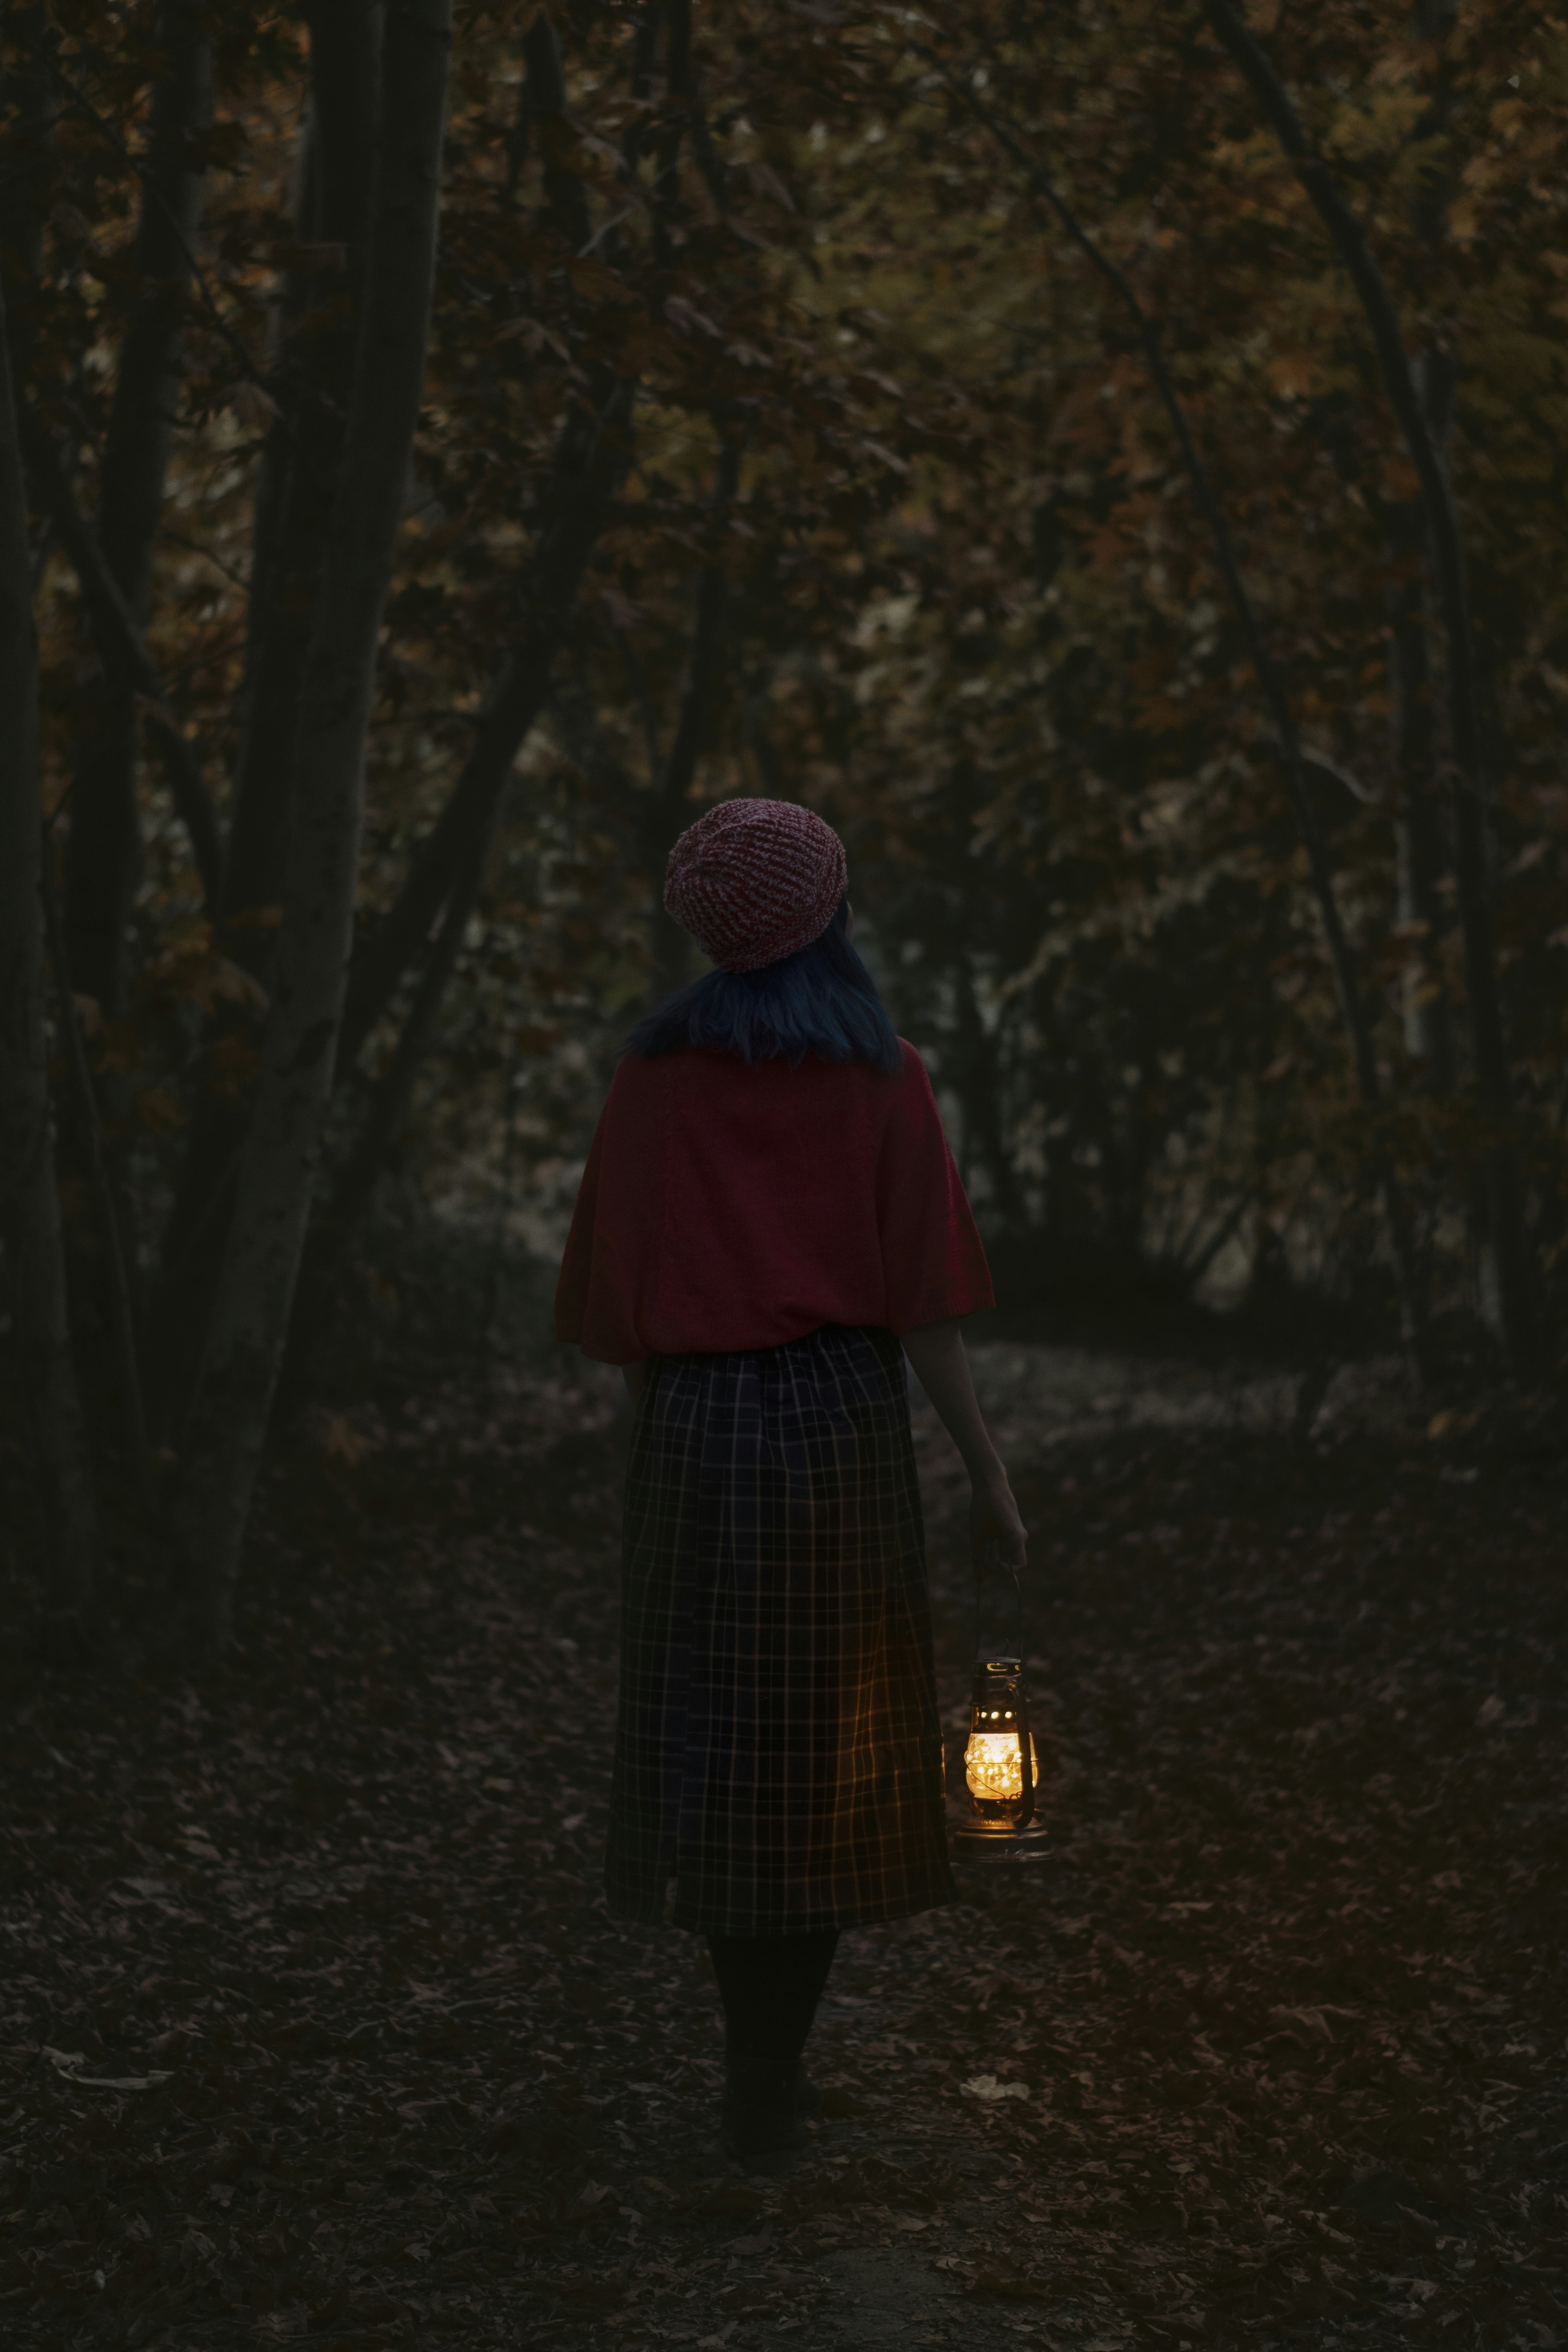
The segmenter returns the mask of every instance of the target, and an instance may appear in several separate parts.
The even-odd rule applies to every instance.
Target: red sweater
[[[900,1075],[810,1057],[795,1069],[778,1059],[751,1068],[731,1055],[691,1047],[647,1061],[628,1055],[618,1066],[587,1160],[557,1289],[556,1332],[597,1360],[620,1364],[652,1355],[772,1348],[830,1323],[910,1329],[994,1304],[986,1262],[920,1055],[906,1043]]]

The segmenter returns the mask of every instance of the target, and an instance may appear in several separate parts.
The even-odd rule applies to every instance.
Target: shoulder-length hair
[[[874,982],[847,936],[847,901],[843,899],[825,931],[807,947],[773,964],[741,974],[718,969],[677,992],[637,1023],[623,1051],[651,1059],[691,1045],[731,1053],[750,1066],[780,1057],[795,1066],[812,1055],[839,1063],[860,1061],[888,1075],[902,1067],[902,1049]]]

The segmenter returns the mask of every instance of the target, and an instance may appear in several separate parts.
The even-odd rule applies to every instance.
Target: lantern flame
[[[1022,1799],[1023,1781],[1017,1733],[973,1732],[969,1736],[964,1760],[966,1782],[971,1796],[980,1801],[1004,1801]],[[1030,1746],[1032,1778],[1036,1788],[1039,1786],[1038,1749],[1031,1734]]]

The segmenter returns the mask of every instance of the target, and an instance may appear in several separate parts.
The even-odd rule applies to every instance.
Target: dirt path
[[[1029,1874],[972,1876],[961,1906],[846,1940],[813,2048],[831,2112],[794,2178],[743,2180],[717,2148],[718,2010],[691,1938],[611,1922],[596,1885],[613,1675],[616,1448],[605,1387],[453,1391],[333,1429],[331,1454],[280,1466],[256,1547],[247,1651],[219,1673],[51,1690],[16,1705],[4,1728],[0,2342],[17,2352],[127,2346],[520,2347],[1005,2346],[1547,2346],[1568,2338],[1563,2233],[1563,1487],[1556,1444],[1444,1447],[1384,1432],[1293,1451],[1286,1391],[1258,1415],[1182,1408],[1186,1376],[1001,1347],[984,1358],[1045,1558],[1035,1636],[1048,1717],[1052,1855]],[[958,1707],[967,1677],[965,1592],[953,1561],[955,1469],[940,1433],[921,1427],[946,1694]]]

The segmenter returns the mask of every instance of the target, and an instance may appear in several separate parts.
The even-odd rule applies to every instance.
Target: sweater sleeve
[[[877,1174],[878,1220],[882,1253],[888,1325],[897,1334],[994,1305],[994,1293],[982,1243],[946,1138],[925,1066],[914,1048],[905,1044],[905,1070],[897,1086],[881,1137]]]
[[[580,1186],[557,1286],[555,1315],[556,1338],[577,1343],[591,1359],[622,1366],[653,1352],[641,1334],[659,1270],[655,1243],[661,1213],[657,1126],[646,1066],[622,1060],[596,1126]]]

